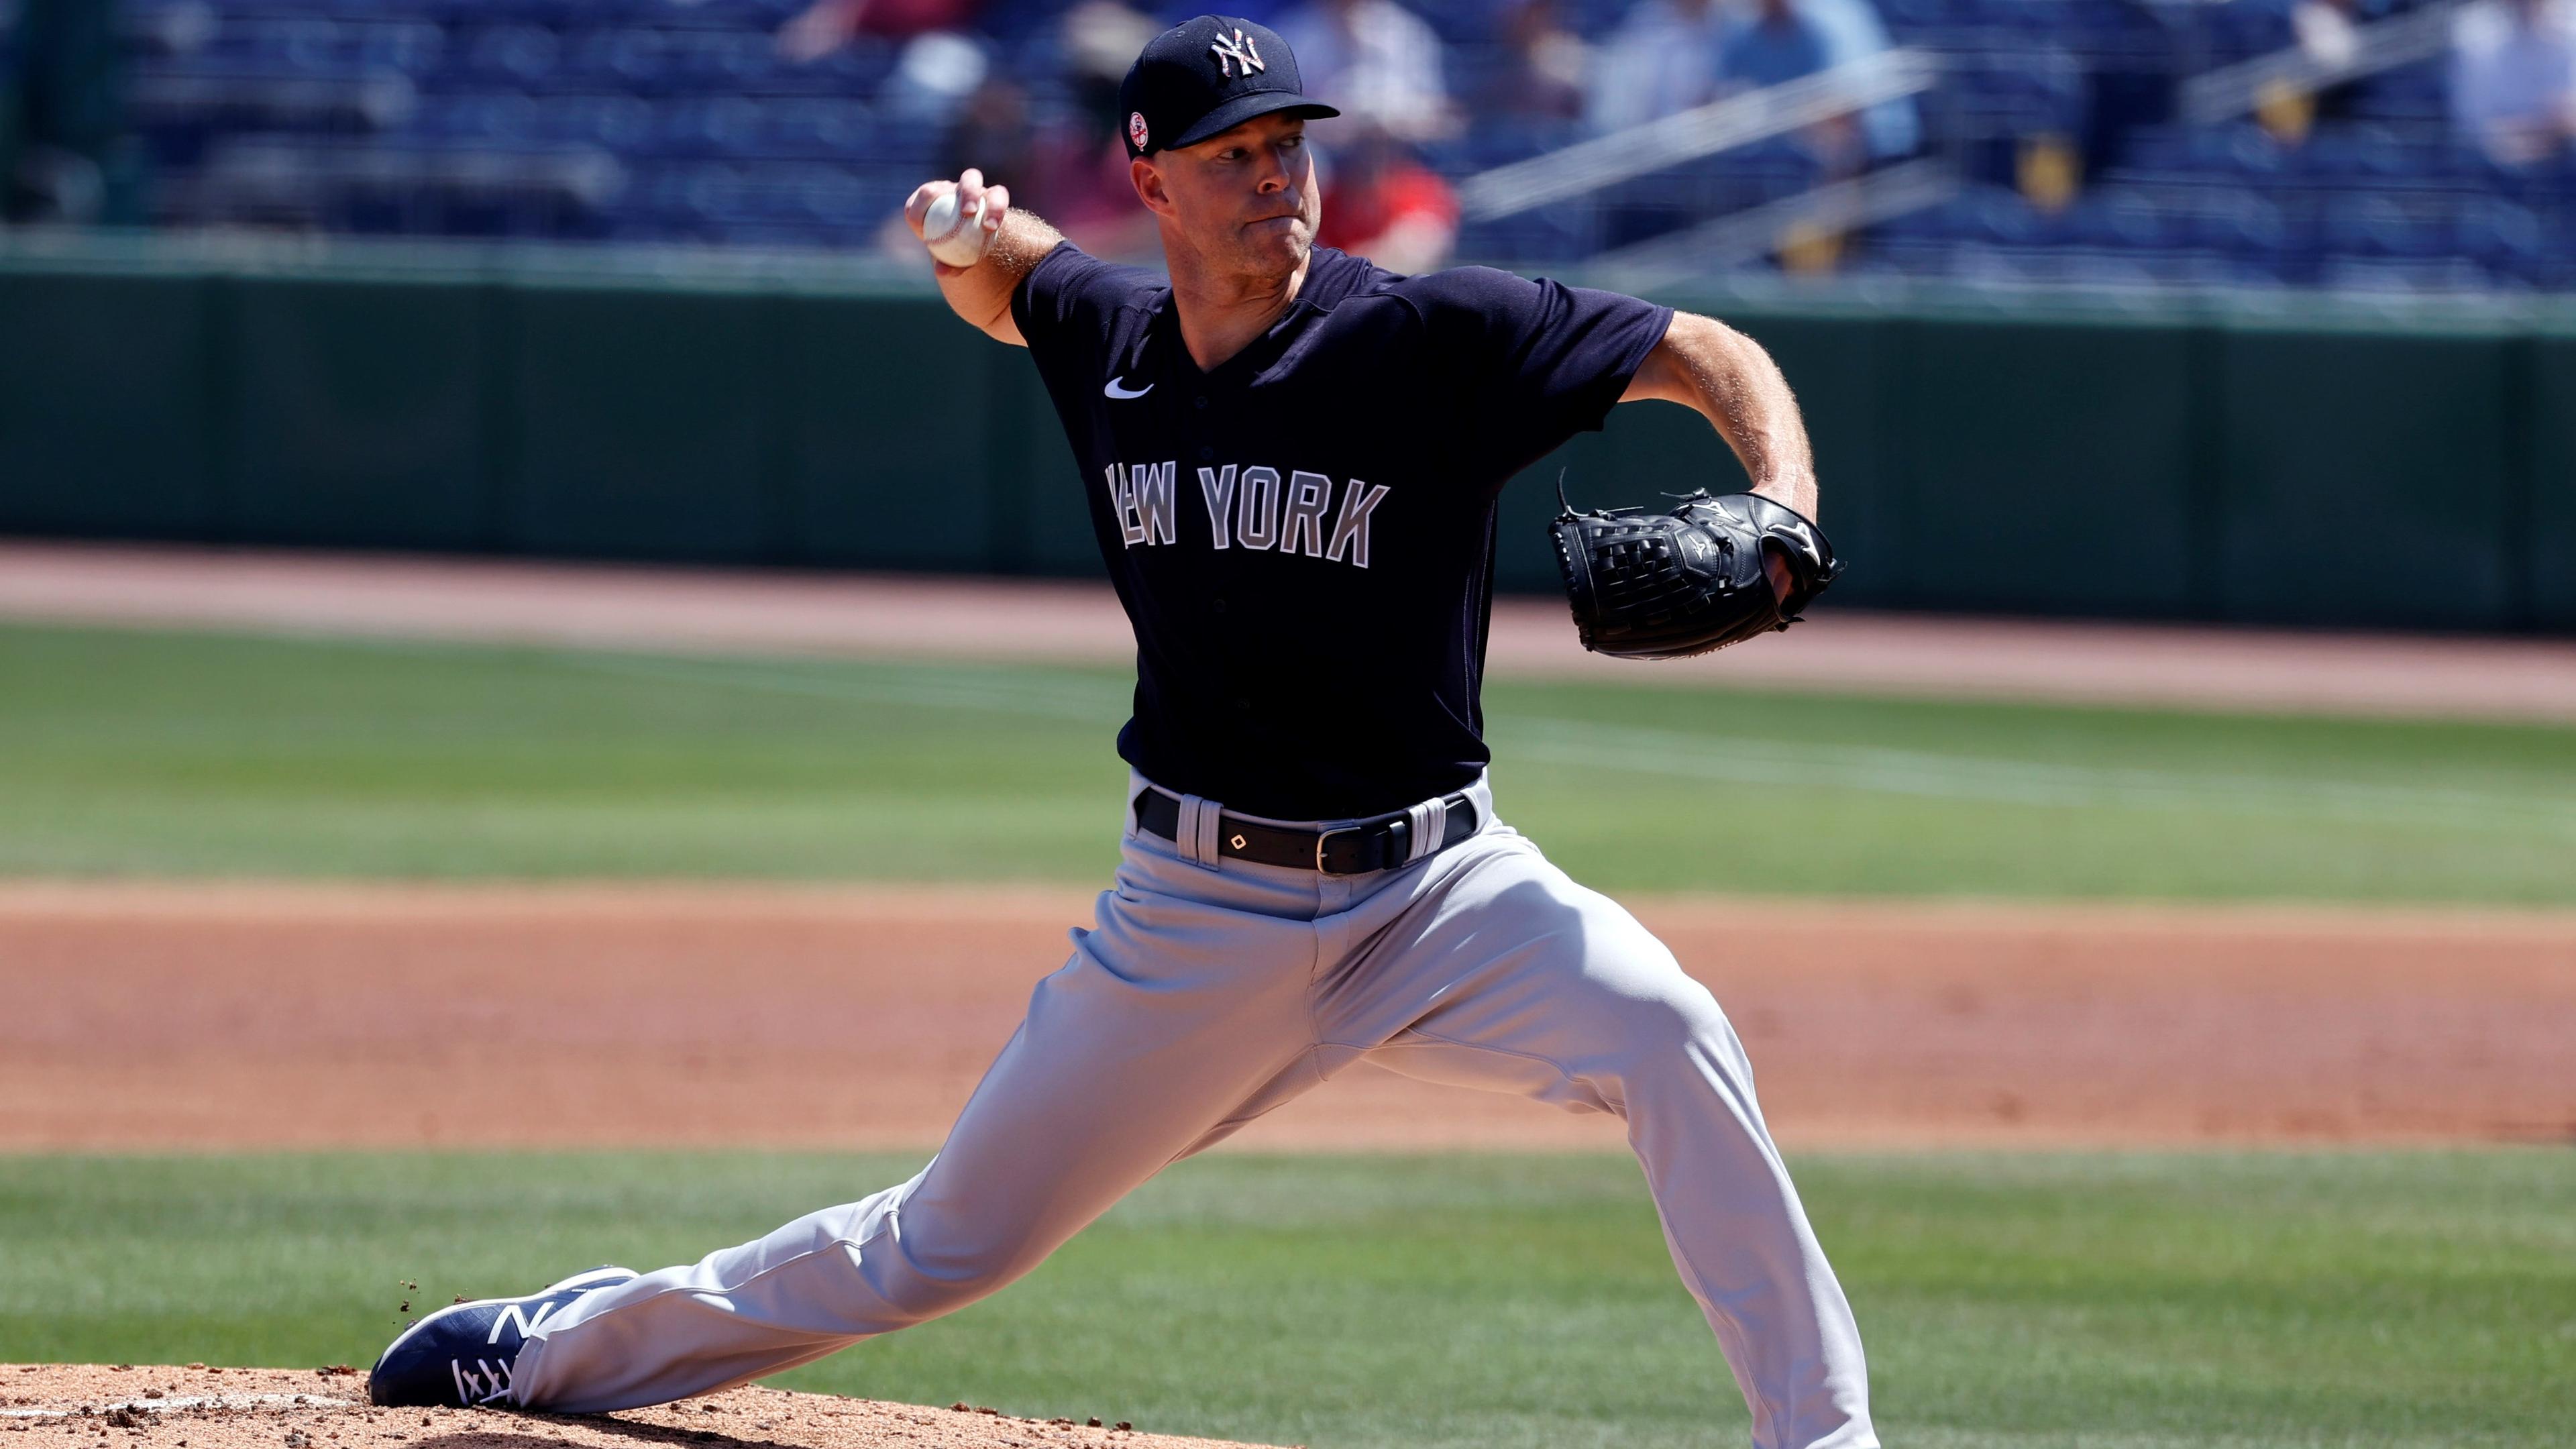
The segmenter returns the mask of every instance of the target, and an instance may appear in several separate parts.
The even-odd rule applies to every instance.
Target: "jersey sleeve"
[[[1025,343],[1044,365],[1098,349],[1107,339],[1118,308],[1159,285],[1161,280],[1149,270],[1103,262],[1064,240],[1049,251],[1013,291],[1011,313]]]
[[[1599,429],[1671,322],[1672,309],[1618,293],[1529,279],[1495,269],[1466,267],[1410,279],[1398,288],[1412,293],[1427,330],[1432,363],[1445,374],[1472,385],[1465,399],[1475,425],[1515,472],[1580,432]]]

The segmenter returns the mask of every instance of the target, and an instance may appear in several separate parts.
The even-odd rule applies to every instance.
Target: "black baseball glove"
[[[1629,509],[1575,513],[1569,504],[1551,528],[1576,625],[1585,648],[1615,657],[1659,660],[1700,654],[1796,623],[1806,605],[1841,572],[1831,547],[1816,525],[1785,506],[1751,493],[1714,497],[1701,490],[1664,515]],[[1793,584],[1785,599],[1778,596],[1766,574],[1765,555],[1776,553],[1786,563]]]

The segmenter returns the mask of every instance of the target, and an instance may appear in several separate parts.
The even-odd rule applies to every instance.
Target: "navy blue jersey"
[[[1249,813],[1288,819],[1336,819],[1384,812],[1466,786],[1487,763],[1479,698],[1491,589],[1496,502],[1506,480],[1580,431],[1597,429],[1670,323],[1670,310],[1634,298],[1474,267],[1404,278],[1332,249],[1316,248],[1299,298],[1265,333],[1212,372],[1202,373],[1184,347],[1168,284],[1152,271],[1103,263],[1067,243],[1054,248],[1014,293],[1013,312],[1078,457],[1100,548],[1138,639],[1138,686],[1118,751],[1150,780]]]

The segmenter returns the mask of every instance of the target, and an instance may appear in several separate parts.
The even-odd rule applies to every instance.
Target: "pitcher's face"
[[[1257,117],[1195,145],[1132,162],[1139,195],[1206,266],[1230,273],[1281,277],[1295,271],[1310,253],[1320,218],[1320,198],[1303,118],[1274,113]]]

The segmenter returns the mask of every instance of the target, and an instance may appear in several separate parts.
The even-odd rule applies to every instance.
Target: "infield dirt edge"
[[[0,1151],[748,1147],[912,1150],[937,1142],[1092,908],[1092,891],[1048,888],[137,883],[0,887]],[[1635,912],[1715,994],[1750,1051],[1772,1129],[1792,1148],[2415,1145],[2576,1139],[2576,1086],[2564,1073],[2564,1042],[2576,1033],[2576,912],[1637,898]],[[1246,1131],[1235,1146],[1274,1150],[1617,1150],[1617,1120],[1402,1078],[1364,1061]],[[443,1084],[435,1098],[409,1090],[426,1072]]]

